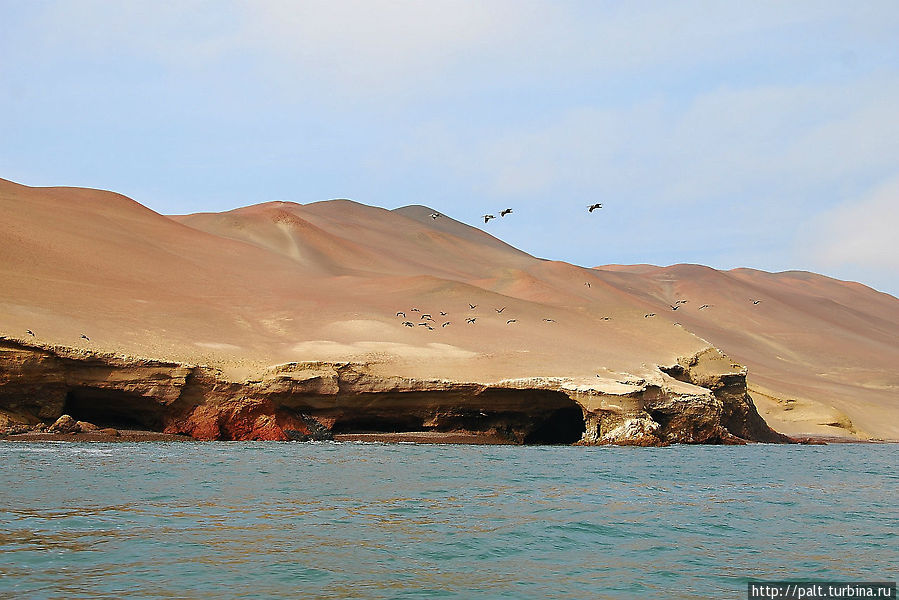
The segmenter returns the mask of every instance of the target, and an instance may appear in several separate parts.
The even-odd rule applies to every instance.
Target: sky
[[[28,185],[69,185],[116,190],[163,214],[219,211],[277,199],[305,203],[341,197],[389,209],[419,203],[483,229],[536,256],[590,266],[614,263],[699,263],[718,268],[750,267],[772,271],[808,269],[899,295],[899,1],[605,2],[330,0],[174,1],[0,0],[0,177]],[[515,212],[484,225],[479,216],[506,208]],[[605,207],[589,215],[585,207],[597,201]]]

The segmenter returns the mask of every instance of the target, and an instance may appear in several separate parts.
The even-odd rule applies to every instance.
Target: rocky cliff
[[[324,439],[343,434],[418,432],[463,432],[506,443],[531,443],[661,445],[672,443],[732,444],[750,441],[789,442],[764,424],[746,391],[745,370],[712,348],[668,366],[628,378],[584,380],[545,377],[510,379],[487,383],[390,377],[373,374],[363,362],[294,362],[271,367],[257,377],[233,382],[219,370],[204,366],[28,344],[20,340],[1,339],[0,344],[0,426],[14,426],[11,431],[53,422],[63,415],[101,427],[141,429],[184,435],[199,440],[293,440]]]

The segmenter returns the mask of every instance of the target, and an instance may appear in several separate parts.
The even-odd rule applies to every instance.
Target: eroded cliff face
[[[441,432],[476,433],[504,443],[529,443],[662,445],[672,443],[743,443],[747,441],[790,441],[769,429],[756,411],[745,388],[745,371],[714,349],[629,379],[527,378],[484,383],[385,377],[371,373],[366,364],[345,362],[306,362],[277,365],[251,381],[231,381],[214,368],[161,361],[29,345],[20,341],[0,340],[0,425],[51,423],[62,415],[101,427],[144,429],[188,436],[201,440],[291,440],[326,439],[334,435],[361,433]]]

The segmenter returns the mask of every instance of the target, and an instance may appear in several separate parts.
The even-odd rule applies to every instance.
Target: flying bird
[[[485,224],[489,222],[490,219],[494,219],[496,218],[495,215],[487,214],[483,215],[483,216]]]
[[[406,318],[406,316],[405,312],[400,311],[396,313],[396,316],[400,316],[404,318]]]
[[[433,320],[431,315],[429,314],[422,314],[421,317],[422,320]]]
[[[506,308],[505,306],[499,309],[495,309],[495,310],[498,314],[502,313],[505,309]]]
[[[585,282],[585,286],[589,288],[591,287],[591,286],[590,282]]]
[[[89,339],[85,334],[81,334],[81,336],[80,337],[88,341],[90,341],[90,337]]]
[[[684,304],[688,303],[688,300],[676,300],[675,304]]]
[[[442,316],[446,316],[447,314],[446,312],[442,311],[440,311],[440,315]]]
[[[508,209],[503,210],[500,212],[500,216],[503,217],[508,214],[513,213],[513,210],[510,208],[506,208]]]
[[[649,313],[644,315],[644,318],[654,317],[655,315],[655,313]]]
[[[476,308],[477,308],[478,305],[473,305],[469,303],[470,309],[472,309],[472,310]]]
[[[553,319],[545,318],[541,319],[545,322],[555,322],[555,320]]]
[[[755,305],[757,305],[763,301],[760,300],[756,300],[750,299],[751,302]]]
[[[446,322],[442,324],[441,327],[445,327],[451,324],[451,322]]]
[[[603,208],[603,205],[600,203],[595,203],[597,204],[593,204],[588,207],[588,212],[592,213],[594,210]]]
[[[435,212],[430,215],[431,218],[435,220],[442,215],[439,215],[441,214]]]
[[[403,325],[409,327],[414,327],[414,324],[408,321],[405,321],[404,323],[403,321]]]
[[[477,318],[466,318],[466,323],[473,324],[475,323],[476,319]]]
[[[425,322],[421,322],[416,325],[421,326],[429,327],[428,323]]]
[[[427,329],[433,331],[434,329],[433,327],[427,324],[426,325]]]
[[[507,320],[506,324],[509,324],[517,322],[517,320],[515,319],[509,319],[511,320]]]
[[[604,317],[599,318],[604,321],[608,321],[611,320],[611,317],[606,316],[602,316]]]
[[[412,308],[411,311],[414,312],[420,312],[420,309],[416,308]]]
[[[699,310],[702,310],[711,306],[707,304],[705,304],[701,306],[700,305]]]
[[[33,337],[36,335],[29,329],[25,331],[25,332]]]
[[[680,306],[676,304],[674,305],[670,305],[671,309],[675,311],[680,307]]]

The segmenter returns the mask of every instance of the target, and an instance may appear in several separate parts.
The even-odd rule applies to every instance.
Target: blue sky
[[[803,269],[855,280],[899,296],[899,2],[531,2],[279,1],[149,2],[0,0],[0,177],[31,185],[76,185],[117,190],[162,213],[217,211],[275,199],[306,203],[340,196],[386,208],[423,203],[462,221],[483,226],[478,216],[512,206],[514,214],[486,225],[486,230],[535,255],[590,266],[611,263],[701,263],[720,268]],[[604,210],[588,216],[586,205],[602,201]]]

